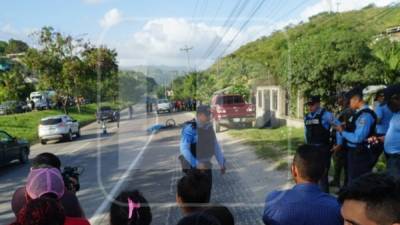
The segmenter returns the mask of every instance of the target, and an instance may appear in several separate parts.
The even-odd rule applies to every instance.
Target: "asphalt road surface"
[[[113,197],[123,190],[127,189],[131,190],[136,189],[140,190],[151,204],[153,215],[153,224],[175,224],[182,216],[175,203],[176,182],[182,175],[178,159],[179,147],[180,128],[162,130],[158,133],[150,134],[145,130],[152,125],[159,123],[163,124],[168,119],[173,118],[178,125],[193,118],[193,113],[178,113],[157,115],[153,113],[149,114],[145,113],[143,105],[136,105],[133,119],[129,120],[126,110],[121,115],[121,120],[119,129],[114,122],[108,124],[108,134],[103,136],[100,132],[100,127],[96,122],[81,129],[82,137],[71,142],[58,142],[45,145],[35,145],[31,147],[31,159],[41,152],[52,152],[59,156],[64,166],[82,166],[85,170],[80,178],[81,184],[81,189],[78,193],[78,197],[87,217],[92,224],[109,224],[107,212]],[[287,174],[283,172],[277,172],[261,160],[257,159],[249,148],[223,133],[218,135],[227,159],[227,171],[226,175],[221,175],[214,160],[214,181],[211,202],[220,203],[230,208],[235,217],[236,224],[262,224],[261,218],[265,194],[276,188],[281,188],[287,185]],[[0,169],[0,224],[7,224],[13,221],[14,216],[11,210],[11,197],[16,188],[24,185],[29,169],[29,164],[23,165],[13,163]]]

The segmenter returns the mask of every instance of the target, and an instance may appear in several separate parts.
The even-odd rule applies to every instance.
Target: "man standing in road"
[[[211,122],[210,121],[211,115],[210,106],[202,105],[197,108],[196,120],[189,121],[184,127],[182,131],[182,135],[180,145],[180,159],[182,164],[182,168],[185,173],[191,170],[200,170],[206,173],[210,179],[210,191],[212,186],[212,166],[211,159],[214,155],[221,169],[221,174],[225,174],[225,159],[217,140],[216,135]]]
[[[325,163],[326,171],[329,171],[331,158],[330,150],[331,148],[331,143],[330,139],[331,135],[330,128],[335,119],[332,113],[321,107],[320,102],[320,96],[313,96],[308,99],[307,103],[309,112],[305,117],[305,140],[307,144],[314,145],[318,146],[318,150],[323,151],[323,159],[322,159]],[[320,181],[320,185],[322,190],[328,193],[329,191],[328,177],[328,173],[326,172]]]
[[[368,138],[373,136],[375,132],[376,122],[376,114],[368,106],[364,101],[363,98],[362,88],[357,88],[352,89],[348,94],[350,101],[350,108],[355,111],[354,117],[350,118],[350,123],[345,127],[341,125],[334,127],[340,136],[344,138],[346,144],[345,147],[347,151],[347,158],[348,180],[349,183],[360,176],[371,171],[373,167],[373,162],[374,160],[373,155],[368,143]]]

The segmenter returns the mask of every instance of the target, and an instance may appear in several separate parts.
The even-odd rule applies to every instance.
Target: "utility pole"
[[[341,3],[339,2],[341,1],[337,1],[336,3],[337,7],[337,13],[339,13],[339,8]]]
[[[180,51],[182,51],[186,52],[188,65],[188,72],[190,72],[190,58],[189,51],[193,50],[193,47],[188,47],[186,44],[185,47],[180,49]]]

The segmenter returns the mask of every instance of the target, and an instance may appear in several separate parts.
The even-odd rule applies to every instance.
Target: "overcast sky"
[[[6,40],[10,38],[25,40],[34,46],[34,40],[29,34],[43,26],[53,26],[56,30],[78,37],[84,37],[94,43],[106,45],[117,50],[120,66],[127,67],[138,65],[154,65],[187,66],[186,52],[179,50],[185,46],[194,48],[189,51],[191,67],[199,69],[206,68],[217,58],[232,52],[240,46],[270,33],[274,30],[279,29],[290,23],[297,23],[301,21],[306,21],[308,17],[324,11],[345,11],[362,8],[374,2],[377,7],[400,1],[386,0],[248,0],[102,0],[21,0],[17,1],[5,0],[1,4],[0,25],[0,40]]]

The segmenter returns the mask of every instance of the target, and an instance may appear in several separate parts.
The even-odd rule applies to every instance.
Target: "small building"
[[[304,100],[301,94],[298,92],[296,96],[290,97],[290,93],[285,89],[278,85],[267,85],[263,86],[259,86],[255,87],[256,109],[256,127],[277,127],[286,125],[299,128],[304,127],[303,117],[304,111]]]
[[[386,29],[386,35],[388,36],[390,40],[395,41],[400,41],[400,26],[395,26],[397,27],[391,27]]]

